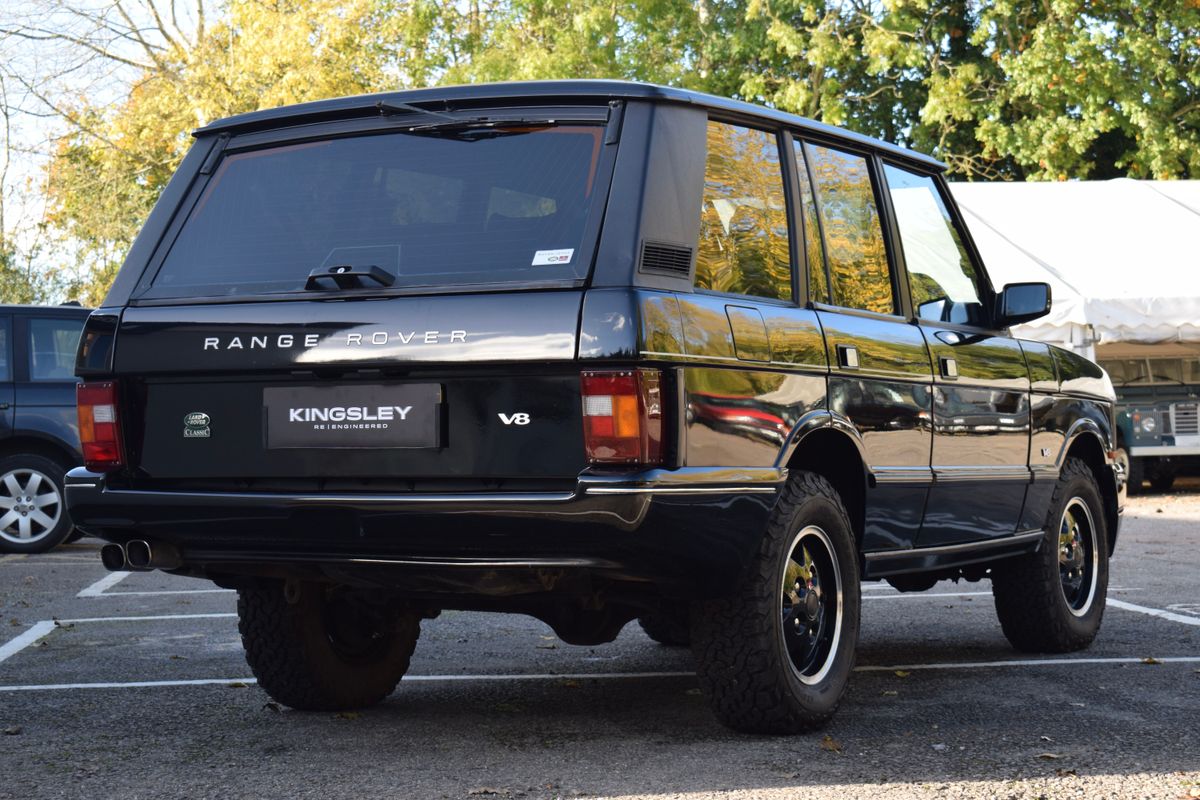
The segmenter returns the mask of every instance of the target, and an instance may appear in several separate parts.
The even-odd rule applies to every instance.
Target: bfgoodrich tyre
[[[348,710],[372,706],[389,696],[407,670],[419,633],[419,616],[392,608],[372,605],[342,587],[313,583],[272,583],[264,586],[239,590],[238,608],[240,633],[248,662],[261,687],[275,700],[298,710]]]
[[[860,598],[857,551],[848,515],[836,491],[824,478],[809,472],[797,472],[791,476],[773,513],[754,563],[742,584],[727,598],[699,603],[693,612],[692,639],[701,687],[718,719],[732,729],[752,733],[788,734],[812,730],[825,724],[834,714],[844,694],[852,671],[860,617]]]
[[[1046,523],[1045,539],[1037,552],[1006,561],[992,570],[992,582],[996,611],[1005,636],[1017,650],[1037,653],[1061,653],[1086,648],[1097,635],[1103,616],[1107,592],[1109,568],[1108,538],[1101,495],[1093,473],[1081,459],[1071,458],[1066,461],[1053,495]]]

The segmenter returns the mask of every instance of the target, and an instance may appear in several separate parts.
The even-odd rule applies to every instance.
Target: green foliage
[[[152,49],[127,97],[116,105],[76,95],[56,108],[69,127],[53,155],[47,182],[50,228],[70,244],[84,302],[98,302],[143,220],[189,145],[189,130],[228,114],[340,95],[435,84],[522,79],[598,77],[651,80],[760,102],[933,153],[946,161],[957,177],[994,179],[1183,178],[1200,176],[1200,0],[946,0],[455,0],[230,0],[190,39],[167,35]],[[91,6],[60,0],[86,16]]]

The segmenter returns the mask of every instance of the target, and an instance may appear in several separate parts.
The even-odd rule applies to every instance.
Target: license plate
[[[442,387],[437,384],[405,384],[401,385],[360,385],[269,387],[262,390],[267,449],[308,448],[434,448],[441,446],[441,411],[443,399]]]

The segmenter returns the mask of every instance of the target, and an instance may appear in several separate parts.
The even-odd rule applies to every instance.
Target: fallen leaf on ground
[[[168,656],[170,660],[187,660],[187,657],[173,654],[173,655]]]
[[[947,745],[943,743],[936,743],[930,746],[936,751],[943,751],[947,749]]]
[[[903,670],[895,670],[894,673],[895,676],[901,678],[906,678],[910,676],[911,672]]]
[[[537,645],[537,649],[557,649],[557,645],[554,643],[542,643]]]
[[[884,696],[898,696],[898,691],[894,690],[885,690],[880,693]]]
[[[685,694],[694,696],[698,696],[702,694],[701,690],[697,688],[690,688],[685,691]],[[1196,671],[1200,673],[1200,670]]]
[[[269,701],[263,705],[263,709],[274,712],[281,712],[282,708],[277,702]]]
[[[1152,657],[1148,656],[1140,660],[1142,664],[1151,665],[1158,665],[1162,663],[1161,661]]]
[[[578,680],[568,679],[561,682],[561,685],[567,688],[579,688],[581,684]]]
[[[830,752],[838,753],[842,752],[842,744],[829,735],[827,733],[822,739],[820,744],[821,749]]]
[[[1043,735],[1039,737],[1040,741],[1047,742],[1052,742],[1055,740],[1051,737],[1046,735]]]
[[[1059,768],[1055,770],[1055,774],[1060,777],[1071,776],[1076,776],[1077,772],[1075,769]]]
[[[467,794],[470,796],[501,795],[507,795],[508,791],[489,787],[480,787],[478,788],[468,790]]]
[[[345,711],[341,712],[338,712],[335,716],[340,719],[347,720],[354,720],[358,719],[361,715],[357,712],[351,711]]]
[[[1043,760],[1057,760],[1063,758],[1062,754],[1058,754],[1047,752],[1037,754],[1036,758]]]
[[[234,681],[227,684],[227,688],[231,688],[240,689],[248,688],[248,684],[244,682],[240,681]]]
[[[3,732],[6,735],[20,735],[22,732],[22,728],[19,726],[12,726],[4,728]]]

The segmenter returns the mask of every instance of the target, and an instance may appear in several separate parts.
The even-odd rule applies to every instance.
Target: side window
[[[794,151],[799,178],[800,198],[805,248],[807,259],[809,291],[810,297],[814,302],[829,303],[828,281],[813,189],[809,174],[802,142],[794,141]]]
[[[886,164],[885,172],[908,272],[914,309],[920,319],[971,325],[985,325],[988,320],[980,295],[978,277],[947,208],[932,178]]]
[[[711,121],[708,125],[706,168],[695,284],[700,289],[780,299],[792,299],[791,273],[786,206],[779,149],[776,136],[764,131]]]
[[[76,352],[84,323],[84,319],[52,318],[30,318],[29,323],[30,353],[30,381],[73,381]]]
[[[12,374],[10,366],[10,339],[9,334],[11,323],[11,318],[7,316],[0,317],[0,382],[12,381]]]
[[[869,166],[865,157],[821,146],[807,145],[807,150],[816,190],[816,197],[822,224],[829,269],[831,301],[834,305],[888,314],[896,311],[880,217],[873,192]]]

